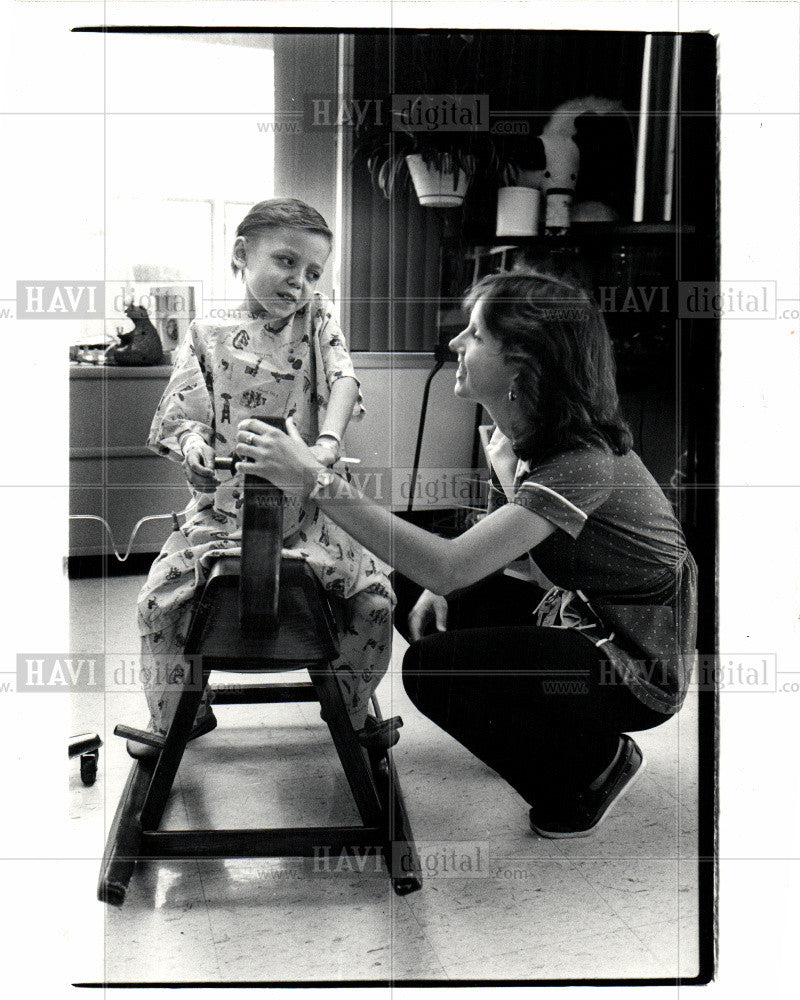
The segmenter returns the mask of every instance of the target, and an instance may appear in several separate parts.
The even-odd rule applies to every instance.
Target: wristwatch
[[[317,440],[318,442],[320,438],[327,437],[333,439],[336,443],[340,450],[342,446],[342,438],[336,433],[332,431],[328,430],[324,430],[319,433]]]
[[[336,463],[340,459],[342,443],[340,438],[335,433],[325,431],[319,434],[316,440],[316,445],[320,445],[324,448],[329,451],[332,457],[331,465]]]
[[[316,499],[321,493],[329,488],[335,480],[339,478],[331,469],[323,466],[317,472],[315,479],[315,484],[309,495],[311,499]]]

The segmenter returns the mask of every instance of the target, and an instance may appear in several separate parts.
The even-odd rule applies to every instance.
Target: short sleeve
[[[365,408],[360,385],[347,346],[345,337],[339,325],[332,303],[320,295],[315,304],[314,324],[326,382],[329,390],[337,379],[344,377],[354,378],[358,387],[358,396],[353,408],[352,419],[359,420],[364,416]]]
[[[577,538],[591,513],[599,508],[610,496],[613,484],[614,459],[611,454],[598,448],[585,448],[557,454],[537,465],[529,471],[524,467],[515,484],[514,502],[536,513],[567,533],[573,538]]]
[[[177,353],[170,380],[158,406],[152,422],[147,442],[148,447],[159,454],[176,461],[182,461],[181,440],[188,433],[198,433],[209,445],[214,441],[213,386],[210,372],[206,369],[205,344],[200,324],[193,320]]]

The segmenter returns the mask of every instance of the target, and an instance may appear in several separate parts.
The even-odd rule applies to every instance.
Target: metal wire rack
[[[148,515],[136,522],[129,539],[124,555],[121,555],[115,541],[111,527],[105,519],[98,515],[88,514],[77,514],[69,515],[69,520],[93,520],[102,524],[109,538],[116,559],[121,563],[126,561],[130,556],[135,538],[141,527],[147,522],[157,520],[167,520],[171,519],[176,530],[180,528],[179,514],[172,512],[168,514]]]

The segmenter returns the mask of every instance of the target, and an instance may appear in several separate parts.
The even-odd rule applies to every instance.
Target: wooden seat
[[[158,748],[157,756],[137,760],[133,765],[108,836],[98,887],[99,899],[121,906],[138,858],[316,857],[337,858],[347,855],[382,854],[395,891],[402,895],[421,888],[421,869],[391,753],[364,750],[353,729],[331,664],[338,654],[338,630],[335,612],[318,580],[303,560],[281,555],[281,494],[274,486],[250,475],[245,478],[242,558],[221,557],[213,567],[195,606],[185,652],[199,660],[203,682],[190,683],[194,671],[187,671],[186,683],[166,738],[118,725],[114,732]],[[268,683],[213,687],[213,705],[307,701],[319,702],[362,821],[362,826],[255,829],[160,831],[159,826],[211,670],[262,673],[306,669],[310,681],[297,683]],[[375,715],[380,721],[380,711],[373,697]]]

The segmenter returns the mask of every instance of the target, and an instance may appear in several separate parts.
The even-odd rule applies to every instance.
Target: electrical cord
[[[450,357],[451,353],[447,345],[438,342],[434,349],[434,356],[435,362],[426,380],[423,393],[413,465],[407,510],[408,514],[413,511],[414,494],[422,447],[430,387],[433,379]]]

